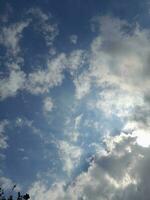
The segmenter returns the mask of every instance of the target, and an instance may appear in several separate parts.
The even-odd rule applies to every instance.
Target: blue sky
[[[33,200],[44,200],[50,198],[54,200],[98,200],[102,199],[119,200],[141,199],[146,200],[149,195],[149,188],[150,182],[147,177],[150,163],[149,153],[150,149],[150,123],[149,110],[150,100],[149,95],[150,85],[149,81],[150,69],[149,63],[150,55],[150,4],[148,0],[141,1],[137,0],[126,1],[110,0],[106,1],[90,0],[67,0],[63,1],[53,0],[34,1],[16,0],[7,1],[1,0],[0,5],[0,163],[0,186],[8,191],[12,188],[13,184],[17,184],[16,191],[28,192]]]

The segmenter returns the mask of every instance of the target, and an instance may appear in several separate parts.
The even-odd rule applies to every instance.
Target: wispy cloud
[[[70,38],[69,38],[71,43],[73,44],[77,44],[78,40],[78,36],[76,35],[71,35]]]
[[[9,123],[8,120],[4,120],[0,122],[0,148],[2,149],[6,149],[8,146],[7,142],[8,138],[6,134],[5,133],[5,129]]]

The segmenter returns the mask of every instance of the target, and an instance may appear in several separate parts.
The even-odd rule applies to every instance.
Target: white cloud
[[[129,133],[131,132],[133,136],[137,138],[136,140],[137,144],[139,144],[141,146],[146,147],[150,147],[150,126],[145,124],[142,122],[132,121],[127,122],[124,126],[123,131],[125,132],[129,132]]]
[[[17,185],[16,184],[14,181],[9,178],[5,177],[6,176],[1,176],[0,179],[0,185],[1,187],[4,191],[5,192],[7,193],[8,191],[12,191],[12,190],[15,184],[17,186],[15,187],[15,191],[20,191],[21,190],[21,186],[19,185]]]
[[[37,32],[39,32],[45,40],[47,46],[50,47],[52,45],[55,38],[58,34],[59,33],[58,29],[57,24],[52,22],[52,18],[51,14],[47,14],[43,12],[40,8],[31,8],[30,10],[29,8],[28,14],[32,16],[31,18],[33,22],[33,26]]]
[[[77,142],[80,135],[81,134],[77,131],[71,131],[73,132],[69,132],[68,135],[71,142]]]
[[[22,156],[22,160],[29,160],[29,157],[28,156],[24,156],[23,158]]]
[[[51,60],[48,60],[47,65],[47,69],[45,70],[39,70],[29,74],[28,79],[26,86],[26,89],[30,92],[34,94],[36,94],[45,93],[49,91],[49,89],[59,85],[62,83],[64,77],[63,73],[64,67],[65,69],[66,59],[65,54],[60,54],[59,56]]]
[[[59,153],[60,155],[60,159],[61,159],[63,163],[63,167],[64,171],[68,173],[68,175],[71,175],[72,171],[78,166],[82,153],[82,149],[78,146],[72,145],[74,144],[69,143],[66,141],[59,141],[58,145],[57,143]]]
[[[24,89],[25,77],[25,73],[23,71],[19,70],[11,70],[9,77],[3,78],[0,80],[0,98],[3,99],[7,98],[8,97],[15,96],[19,90]]]
[[[74,75],[75,72],[79,72],[77,71],[82,67],[85,62],[85,52],[82,50],[75,50],[71,52],[67,59],[67,68],[68,68],[70,73],[72,74],[70,75]]]
[[[68,70],[72,76],[79,68],[79,67],[83,65],[84,61],[84,52],[81,50],[76,50],[67,55],[63,53],[58,54],[58,55],[51,59],[47,57],[46,60],[47,64],[47,68],[31,72],[27,75],[24,71],[21,70],[22,65],[24,62],[24,58],[22,52],[23,49],[21,49],[20,42],[24,35],[23,34],[24,29],[27,27],[34,29],[44,40],[49,49],[48,48],[48,53],[52,51],[56,55],[56,51],[52,44],[58,34],[58,29],[57,24],[52,21],[54,21],[51,15],[44,13],[41,9],[37,8],[32,8],[27,11],[26,21],[19,21],[8,26],[4,25],[1,29],[0,38],[0,43],[6,47],[7,52],[6,54],[7,60],[5,64],[8,69],[8,74],[7,78],[3,73],[0,82],[0,94],[1,100],[11,96],[15,96],[19,90],[24,90],[24,89],[33,94],[41,94],[49,92],[50,89],[59,85],[62,83],[64,76],[64,70]]]
[[[39,33],[41,37],[43,37],[45,41],[47,46],[52,48],[51,46],[55,38],[58,33],[58,29],[56,24],[52,22],[52,16],[48,15],[43,12],[38,8],[33,8],[35,9],[30,9],[27,13],[27,17],[25,21],[20,21],[13,23],[9,25],[5,25],[1,27],[0,40],[0,44],[6,47],[6,55],[5,67],[8,68],[8,75],[6,78],[5,74],[2,74],[2,78],[0,81],[0,99],[4,99],[11,96],[15,96],[19,90],[25,89],[32,93],[37,94],[47,92],[50,88],[59,84],[62,82],[63,75],[61,74],[62,70],[61,71],[62,64],[60,60],[60,64],[56,63],[59,58],[54,61],[47,60],[48,69],[35,72],[29,74],[28,79],[26,73],[21,70],[21,64],[25,61],[23,56],[22,51],[20,44],[20,40],[24,37],[23,32],[27,26],[32,25],[32,28]],[[62,58],[62,55],[58,56]],[[26,83],[29,82],[29,84]],[[47,85],[50,84],[50,86]]]
[[[11,181],[9,178],[4,177],[0,177],[0,184],[2,188],[7,190],[8,189],[12,189],[13,185],[12,179]]]
[[[48,198],[52,198],[54,200],[59,200],[60,198],[63,199],[64,193],[63,186],[64,188],[64,184],[63,182],[56,184],[58,183],[53,184],[51,187],[47,187],[47,184],[46,184],[41,181],[38,181],[34,183],[29,191],[29,193],[32,199],[35,200],[35,199],[38,200],[44,200]]]
[[[90,92],[91,86],[91,80],[89,76],[88,77],[87,72],[83,72],[83,73],[79,75],[79,76],[74,79],[74,83],[76,88],[76,94],[75,94],[77,99],[81,99]]]
[[[75,116],[77,117],[70,118],[70,117],[66,120],[65,127],[66,127],[64,131],[64,134],[70,142],[75,143],[78,141],[80,134],[79,127],[80,129],[81,122],[83,115],[84,114],[80,114],[80,115]]]
[[[40,70],[30,73],[27,80],[26,89],[30,92],[34,94],[46,93],[52,88],[61,85],[62,82],[64,78],[64,70],[69,70],[72,75],[76,69],[77,70],[83,63],[82,57],[83,59],[83,51],[79,50],[76,51],[73,51],[67,58],[66,54],[62,53],[60,54],[56,57],[47,61],[47,69],[43,70]]]
[[[0,122],[0,148],[2,149],[6,149],[8,146],[7,142],[8,138],[5,134],[5,130],[6,126],[10,123],[6,120],[4,120]]]
[[[10,71],[9,76],[0,80],[0,95],[1,99],[4,99],[11,96],[15,96],[19,90],[26,90],[31,93],[34,94],[41,94],[49,92],[50,89],[57,86],[61,85],[62,82],[64,78],[64,70],[69,70],[69,72],[73,75],[75,71],[77,71],[80,66],[82,66],[83,62],[83,51],[79,50],[76,51],[73,51],[67,58],[65,54],[63,54],[63,53],[52,59],[48,59],[47,62],[47,68],[43,70],[39,70],[29,73],[28,76],[21,70],[19,65],[17,63],[13,63],[9,64],[9,67]]]
[[[12,24],[11,25],[7,27],[3,27],[1,28],[0,39],[0,44],[4,45],[6,47],[7,51],[10,56],[16,56],[20,51],[20,47],[19,43],[21,38],[22,38],[22,33],[25,28],[29,25],[29,21],[24,21],[26,22],[20,22]]]
[[[84,114],[82,114],[78,115],[75,119],[75,129],[78,129],[80,126],[83,115]]]
[[[101,92],[99,94],[99,100],[96,101],[95,104],[91,103],[90,107],[103,111],[106,116],[117,115],[115,116],[122,117],[129,117],[130,115],[134,110],[135,106],[135,101],[136,103],[136,105],[143,105],[144,103],[143,99],[140,94],[135,92],[135,94],[134,96],[132,95],[133,93],[125,91],[119,88],[107,89],[106,88]]]
[[[96,78],[97,84],[102,84],[106,83],[114,85],[120,85],[121,89],[125,89],[133,92],[134,90],[139,91],[143,90],[150,88],[147,84],[145,89],[143,87],[143,80],[145,84],[149,82],[148,77],[145,76],[145,72],[147,71],[148,63],[148,58],[150,53],[150,49],[148,44],[149,40],[148,33],[149,35],[149,30],[143,30],[138,27],[132,28],[129,34],[126,30],[131,29],[131,26],[125,22],[115,18],[107,17],[103,17],[99,19],[100,23],[100,27],[101,33],[93,42],[91,46],[92,56],[90,60],[90,70],[91,76],[94,76]]]
[[[101,32],[99,36],[93,40],[91,47],[91,54],[90,61],[89,76],[95,78],[96,84],[102,84],[106,83],[111,84],[119,84],[122,88],[131,89],[137,89],[141,85],[141,81],[145,81],[145,83],[149,80],[143,79],[144,71],[147,71],[148,58],[150,51],[150,49],[148,45],[149,41],[148,32],[147,30],[140,30],[137,26],[129,35],[125,30],[125,28],[131,29],[130,25],[121,20],[109,17],[103,17],[99,19],[100,23],[100,28]],[[143,89],[142,87],[138,89]]]
[[[53,101],[51,97],[46,97],[44,100],[43,104],[43,108],[44,112],[51,112],[54,106]]]
[[[149,101],[146,105],[145,95],[149,95],[149,58],[150,52],[149,41],[149,30],[141,30],[138,26],[133,28],[126,22],[115,18],[107,17],[102,17],[97,20],[100,26],[100,34],[91,44],[88,62],[88,67],[83,70],[79,76],[80,67],[84,64],[84,52],[80,50],[74,51],[68,55],[62,53],[53,59],[47,61],[47,69],[31,72],[27,77],[17,64],[11,68],[9,77],[0,79],[0,98],[4,99],[10,96],[15,96],[19,90],[25,89],[32,94],[42,94],[48,92],[52,88],[58,86],[62,83],[64,76],[64,71],[67,70],[73,75],[76,89],[76,98],[80,99],[89,94],[94,87],[98,88],[97,99],[91,105],[93,109],[101,109],[107,116],[114,115],[121,117],[128,117],[136,121],[127,123],[122,131],[129,134],[122,134],[113,137],[111,136],[105,137],[106,151],[98,155],[101,149],[96,146],[98,150],[96,155],[87,171],[82,173],[75,179],[73,183],[64,189],[65,183],[59,182],[48,187],[46,183],[39,181],[33,184],[29,192],[33,200],[38,199],[43,200],[50,196],[54,200],[60,199],[69,200],[76,200],[80,198],[88,200],[103,200],[107,199],[114,200],[118,199],[131,200],[146,200],[149,195],[149,188],[150,182],[148,177],[150,161],[149,157],[150,149],[150,140],[149,127],[150,123],[149,112]],[[74,169],[79,163],[82,153],[82,149],[75,145],[66,141],[60,141],[57,145],[62,162],[64,171],[70,175]],[[5,37],[2,31],[0,38],[1,43],[10,50],[7,50],[15,56],[20,51],[19,42],[22,36],[22,31],[28,24],[15,24],[4,30],[7,33]],[[56,29],[48,22],[49,16],[45,14],[39,9],[34,9],[28,13],[38,17],[41,30],[38,29],[45,38],[48,46],[51,45],[57,34]],[[7,138],[4,134],[4,130],[7,123],[3,121],[0,125],[0,148],[7,149]],[[72,138],[72,142],[76,142],[79,134],[78,129],[81,123],[82,115],[76,117],[74,124],[74,129],[71,134]],[[48,97],[44,100],[43,109],[48,112],[53,109],[53,103],[52,98]],[[22,119],[18,118],[16,122],[17,127],[22,125]],[[30,122],[28,125],[37,133],[41,134]],[[142,113],[137,112],[138,107]],[[9,35],[11,29],[13,34]]]
[[[74,74],[74,82],[76,89],[76,95],[77,99],[80,99],[89,93],[93,85],[100,87],[105,86],[109,87],[112,86],[116,88],[119,87],[122,92],[128,94],[127,99],[131,99],[130,93],[135,93],[135,96],[140,94],[141,98],[143,93],[148,92],[149,88],[148,67],[148,60],[150,52],[150,49],[148,45],[149,41],[149,30],[143,30],[138,27],[133,28],[129,33],[125,30],[131,29],[131,25],[126,22],[115,18],[107,17],[102,17],[97,19],[97,23],[99,23],[100,29],[100,35],[94,39],[91,45],[90,54],[81,50],[72,51],[67,57],[65,54],[61,54],[52,60],[47,60],[47,69],[35,71],[29,74],[26,85],[25,86],[28,91],[34,94],[47,93],[49,89],[61,84],[64,76],[63,74],[63,70],[68,69],[73,76]],[[15,54],[20,51],[19,42],[22,36],[22,32],[24,29],[31,21],[29,22],[22,22],[14,24],[7,28],[4,26],[8,33],[5,37],[1,33],[1,43],[2,43]],[[37,30],[43,33],[45,38],[50,37],[48,43],[52,42],[56,35],[56,30],[51,23],[51,17],[42,12],[39,8],[31,9],[28,13],[31,19],[38,18],[39,22],[43,28]],[[11,96],[16,93],[19,89],[23,88],[21,82],[21,86],[17,85],[13,90]],[[86,59],[87,65],[85,69],[79,76],[80,67],[84,65]],[[8,87],[6,83],[7,81],[2,80],[1,83]],[[18,70],[18,72],[23,78],[23,72]],[[7,97],[8,95],[3,89],[2,93]],[[53,31],[55,36],[50,36]],[[10,35],[10,29],[14,33]],[[105,95],[108,96],[107,90]],[[17,73],[13,71],[12,74]],[[143,81],[145,86],[143,88]],[[133,105],[135,102],[133,99]],[[112,93],[110,90],[109,88],[109,92]]]
[[[106,117],[110,117],[115,116],[123,118],[137,118],[140,120],[148,120],[148,111],[146,117],[144,116],[145,112],[144,110],[148,110],[149,105],[145,106],[145,100],[144,96],[149,94],[150,85],[149,80],[149,57],[150,53],[149,42],[149,29],[142,29],[137,25],[133,27],[125,21],[112,17],[105,16],[107,17],[101,17],[96,19],[96,23],[98,24],[100,31],[99,35],[95,38],[91,44],[91,46],[87,56],[88,60],[86,67],[83,71],[74,78],[74,82],[76,89],[76,98],[81,100],[84,97],[91,96],[86,102],[90,109],[97,109],[101,112],[102,110]],[[93,95],[94,90],[95,94]]]
[[[42,133],[44,132],[42,131],[34,125],[34,120],[30,120],[26,118],[17,117],[15,120],[15,124],[14,122],[15,128],[20,128],[27,127],[31,130],[33,134],[38,135],[36,136],[40,137],[41,140],[46,143],[48,142],[47,138],[44,137],[46,136]],[[25,151],[23,150],[25,149],[22,148],[18,149],[18,151]]]
[[[70,38],[69,38],[71,43],[73,44],[77,44],[78,38],[78,36],[76,35],[71,35]]]
[[[19,148],[18,151],[23,152],[26,150],[23,148]]]

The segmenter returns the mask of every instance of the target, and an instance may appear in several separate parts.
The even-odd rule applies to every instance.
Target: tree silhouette
[[[6,197],[3,189],[1,187],[0,189],[0,200],[15,200],[13,197],[13,195],[8,195],[10,196]],[[18,195],[16,199],[17,200],[26,200],[30,199],[30,198],[29,194],[26,193],[25,195],[21,195],[20,191],[19,193],[18,191]],[[16,186],[17,185],[14,185],[11,191],[12,192]]]

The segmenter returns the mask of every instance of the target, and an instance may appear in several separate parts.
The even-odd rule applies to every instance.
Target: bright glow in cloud
[[[137,143],[142,146],[145,147],[149,147],[150,145],[150,135],[149,131],[148,133],[144,130],[138,130],[138,132],[137,130],[135,134],[137,137]]]

